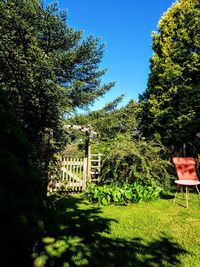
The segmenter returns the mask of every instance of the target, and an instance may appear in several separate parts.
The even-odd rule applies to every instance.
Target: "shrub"
[[[106,156],[103,163],[102,174],[102,182],[111,181],[130,181],[128,182],[141,181],[147,183],[152,181],[152,180],[161,185],[164,185],[165,187],[169,187],[171,178],[170,171],[172,165],[168,159],[169,157],[165,148],[158,142],[152,141],[147,141],[144,139],[135,139],[129,134],[120,134],[115,138],[106,143],[104,151],[103,151]]]
[[[8,104],[1,90],[0,93],[0,162],[0,168],[1,172],[0,179],[0,212],[1,216],[0,225],[1,232],[0,239],[0,266],[30,266],[31,262],[31,255],[33,247],[38,238],[42,235],[44,223],[43,222],[44,200],[43,191],[43,182],[41,178],[41,174],[38,168],[33,150],[33,148],[27,140],[11,108]]]

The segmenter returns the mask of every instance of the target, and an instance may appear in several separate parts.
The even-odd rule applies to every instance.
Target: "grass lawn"
[[[145,266],[149,267],[154,266],[160,267],[167,266],[192,266],[196,267],[200,266],[200,197],[196,194],[190,194],[189,205],[188,209],[185,208],[185,196],[179,193],[176,205],[174,205],[171,195],[164,199],[125,206],[99,206],[90,204],[80,196],[73,196],[61,197],[51,196],[55,206],[49,218],[49,228],[42,242],[38,246],[35,256],[35,266],[53,266],[57,267],[78,266],[120,266],[128,267],[131,266]]]

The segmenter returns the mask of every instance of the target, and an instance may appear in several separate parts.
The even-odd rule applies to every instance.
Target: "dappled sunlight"
[[[37,247],[34,254],[34,267],[55,266],[125,266],[123,267],[132,266],[177,266],[180,264],[179,255],[189,253],[169,237],[164,235],[154,240],[148,242],[141,238],[134,237],[130,240],[119,238],[112,238],[108,235],[111,233],[111,223],[118,224],[117,220],[102,217],[102,211],[100,207],[96,206],[88,206],[84,204],[84,200],[78,197],[70,196],[50,200],[54,202],[54,207],[49,215],[48,229],[40,243]],[[107,232],[108,236],[102,236]]]

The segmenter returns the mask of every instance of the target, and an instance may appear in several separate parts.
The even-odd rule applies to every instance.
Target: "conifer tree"
[[[58,8],[56,3],[52,3],[46,9],[39,0],[10,0],[8,1],[0,1],[0,83],[0,89],[4,91],[20,122],[29,141],[37,148],[40,160],[47,166],[48,162],[55,150],[59,148],[62,134],[62,118],[69,112],[77,108],[81,108],[86,106],[102,95],[113,86],[113,83],[102,85],[101,78],[104,74],[106,70],[99,70],[99,64],[102,58],[104,49],[104,45],[100,43],[99,39],[92,36],[83,39],[83,32],[68,27],[66,12],[59,12]]]
[[[198,142],[198,135],[200,131],[200,56],[200,4],[199,0],[181,0],[173,4],[162,17],[158,24],[158,31],[152,33],[153,44],[152,46],[154,53],[151,59],[150,73],[148,81],[148,85],[146,90],[140,97],[140,127],[144,135],[148,137],[155,135],[159,136],[165,145],[169,146],[173,145],[179,149],[184,143],[188,146],[196,147]]]

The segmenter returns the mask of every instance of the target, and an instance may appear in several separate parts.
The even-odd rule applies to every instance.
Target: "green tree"
[[[167,149],[157,140],[153,139],[147,140],[141,136],[138,126],[137,116],[138,110],[138,104],[132,100],[125,107],[117,108],[123,96],[120,96],[101,109],[84,114],[78,115],[65,122],[68,124],[76,124],[84,126],[88,125],[101,135],[101,139],[94,139],[91,145],[92,153],[104,153],[101,180],[102,183],[122,182],[126,181],[130,182],[139,181],[145,184],[157,183],[169,188],[171,184],[171,164],[169,160],[169,154]],[[75,145],[80,139],[80,135],[77,135],[77,139],[72,139],[72,147],[77,148]],[[66,153],[70,153],[70,147],[67,146]]]
[[[83,33],[72,28],[68,27],[66,12],[59,12],[57,4],[53,3],[46,8],[37,0],[10,0],[8,1],[0,1],[0,69],[0,89],[4,91],[20,122],[28,139],[37,149],[39,159],[44,170],[47,170],[48,163],[54,152],[61,146],[62,128],[62,120],[66,113],[70,112],[76,108],[82,108],[93,102],[96,98],[101,96],[114,85],[113,83],[101,85],[101,78],[104,74],[106,70],[99,70],[98,65],[101,61],[103,55],[104,45],[100,43],[99,39],[92,36],[83,39]]]
[[[77,108],[83,108],[91,103],[112,87],[113,83],[101,85],[101,78],[106,70],[99,70],[98,65],[101,61],[103,54],[104,46],[99,39],[92,36],[83,39],[83,33],[67,26],[66,12],[59,12],[56,4],[51,4],[46,8],[37,0],[1,0],[0,5],[0,128],[0,164],[1,174],[0,178],[1,184],[0,195],[1,231],[0,242],[1,266],[31,266],[30,255],[33,251],[33,247],[44,227],[42,219],[44,202],[46,195],[46,180],[41,178],[47,178],[48,165],[53,156],[54,152],[60,149],[63,135],[62,124],[65,115]]]
[[[158,25],[158,32],[153,32],[152,36],[153,40],[153,49],[154,53],[151,59],[150,75],[149,76],[147,89],[140,97],[140,110],[139,114],[140,120],[140,127],[144,135],[148,137],[155,135],[159,136],[166,146],[172,145],[177,148],[182,147],[184,143],[193,148],[198,147],[198,140],[197,136],[200,131],[200,119],[199,115],[200,111],[200,56],[199,52],[200,46],[200,4],[199,0],[181,0],[173,4],[161,18]]]
[[[121,133],[129,132],[134,133],[137,128],[136,112],[137,108],[137,103],[132,100],[124,107],[118,108],[118,104],[123,100],[123,94],[112,101],[105,105],[102,109],[94,111],[84,114],[79,114],[69,119],[68,123],[76,124],[85,126],[90,125],[96,131],[100,134],[102,138],[113,138],[116,134]]]

